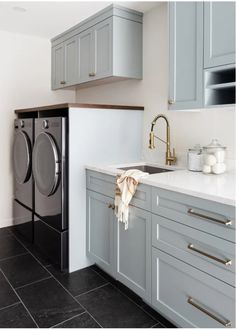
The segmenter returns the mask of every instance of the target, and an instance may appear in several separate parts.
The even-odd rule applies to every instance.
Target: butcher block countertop
[[[143,111],[145,107],[141,106],[136,106],[120,105],[98,104],[78,103],[64,103],[60,104],[56,104],[43,106],[30,108],[16,109],[15,112],[17,114],[21,113],[34,112],[40,111],[57,110],[63,110],[63,109],[67,110],[70,108],[84,108],[109,109],[130,110],[138,110]]]

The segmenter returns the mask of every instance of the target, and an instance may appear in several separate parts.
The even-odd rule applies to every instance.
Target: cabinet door
[[[62,43],[52,48],[52,89],[56,89],[60,88],[64,86],[64,81],[65,77],[64,76],[64,44]]]
[[[130,206],[129,221],[129,226],[127,230],[124,229],[124,224],[120,223],[119,224],[116,218],[115,227],[115,260],[116,258],[115,266],[116,278],[121,282],[147,301],[151,301],[151,214],[148,212],[135,207]]]
[[[79,62],[78,53],[78,37],[74,37],[64,42],[65,56],[65,80],[66,86],[70,86],[76,84],[78,81],[78,66]]]
[[[169,109],[178,110],[198,108],[202,107],[203,101],[203,2],[170,2],[169,5],[169,74]]]
[[[228,64],[235,63],[235,2],[228,2],[222,1],[218,2],[214,1],[215,2],[205,2],[204,5],[204,66],[205,68]]]
[[[96,25],[94,31],[95,53],[95,75],[96,79],[98,79],[112,75],[112,19],[110,18]]]
[[[108,273],[112,275],[113,274],[114,256],[114,242],[113,238],[114,234],[113,232],[114,226],[114,215],[113,211],[111,207],[109,208],[113,203],[113,199],[109,197],[103,195],[89,190],[87,190],[87,252],[92,261],[99,265],[103,269]]]
[[[154,308],[180,327],[213,328],[234,327],[235,323],[235,288],[219,280],[160,250],[153,248],[152,251],[152,304]]]
[[[78,43],[79,71],[79,83],[86,82],[94,78],[95,69],[94,56],[94,34],[92,29],[89,29],[79,34],[78,39]]]

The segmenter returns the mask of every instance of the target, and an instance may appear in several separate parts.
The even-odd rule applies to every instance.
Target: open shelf
[[[222,105],[233,105],[236,103],[235,94],[236,85],[235,72],[235,65],[229,65],[227,66],[221,66],[205,70],[204,72],[205,82],[205,106]]]

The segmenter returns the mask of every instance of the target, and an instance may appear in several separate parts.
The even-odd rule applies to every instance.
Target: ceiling
[[[14,1],[0,1],[0,30],[36,36],[46,38],[51,38],[71,27],[75,25],[112,3],[109,1]],[[140,11],[145,12],[156,6],[159,3],[155,1],[124,1],[115,3]]]

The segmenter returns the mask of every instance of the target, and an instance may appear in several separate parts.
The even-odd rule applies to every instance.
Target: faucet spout
[[[150,149],[154,149],[155,147],[154,142],[154,138],[155,138],[161,141],[166,144],[166,165],[171,165],[171,164],[176,162],[177,159],[175,155],[175,151],[173,148],[173,156],[170,149],[170,127],[169,122],[167,118],[164,114],[158,114],[153,120],[151,124],[151,130],[149,134],[149,147]],[[154,126],[155,126],[158,119],[160,119],[160,118],[164,119],[166,123],[166,141],[163,140],[154,134]]]

